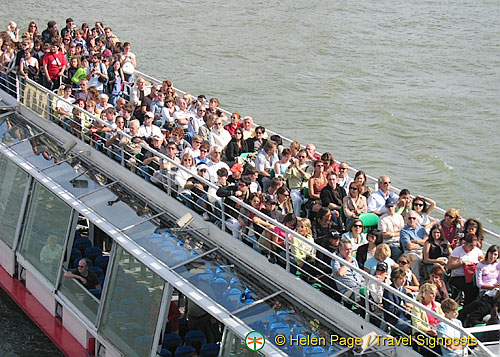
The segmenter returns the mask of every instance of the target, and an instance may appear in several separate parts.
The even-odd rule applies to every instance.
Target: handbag
[[[132,63],[131,62],[127,62],[123,64],[122,69],[124,73],[128,75],[132,75],[135,71],[135,69]]]
[[[466,284],[467,283],[472,283],[475,272],[476,271],[477,263],[474,263],[469,265],[463,264],[464,274]]]

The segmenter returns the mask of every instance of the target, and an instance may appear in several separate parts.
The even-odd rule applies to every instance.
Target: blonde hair
[[[302,224],[304,227],[306,231],[305,237],[306,236],[312,235],[311,225],[311,221],[307,218],[298,218],[298,224]]]
[[[445,213],[445,215],[448,215],[453,217],[454,219],[458,217],[459,216],[459,212],[458,210],[454,208],[452,208],[448,209]]]
[[[391,250],[388,244],[382,243],[383,244],[379,244],[376,248],[374,255],[375,258],[380,261],[384,261],[386,258],[391,256]]]
[[[420,287],[417,299],[420,303],[421,301],[422,303],[423,295],[427,293],[432,293],[437,294],[437,288],[434,284],[430,283],[425,283],[420,286]]]

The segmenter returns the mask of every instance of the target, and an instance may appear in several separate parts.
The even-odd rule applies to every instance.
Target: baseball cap
[[[149,111],[144,114],[145,118],[146,116],[152,118],[154,118],[154,116],[153,112]]]
[[[379,262],[376,267],[376,270],[381,271],[386,271],[388,270],[388,266],[387,263],[383,262]]]
[[[231,167],[230,171],[234,173],[237,172],[243,172],[243,165],[239,164],[240,163],[236,163]]]
[[[386,201],[385,206],[387,207],[396,205],[396,204],[398,200],[396,197],[389,197]]]

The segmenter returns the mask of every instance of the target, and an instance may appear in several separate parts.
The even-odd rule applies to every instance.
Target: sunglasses
[[[415,220],[418,218],[414,217],[407,217],[408,220]]]
[[[351,187],[350,190],[357,191],[358,191],[358,188],[354,187]]]
[[[414,203],[413,206],[418,207],[422,207],[425,205],[421,203]]]
[[[299,155],[301,156],[297,156],[297,158],[306,158],[306,156],[304,155]]]
[[[353,225],[353,227],[359,228],[363,228],[363,225],[358,224],[354,224],[356,225]]]
[[[391,181],[387,181],[389,182],[384,182],[382,183],[386,185],[391,184]]]
[[[398,264],[405,265],[409,263],[408,261],[404,261],[400,260],[399,262],[398,260]]]

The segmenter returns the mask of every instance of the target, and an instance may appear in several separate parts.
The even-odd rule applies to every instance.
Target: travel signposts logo
[[[263,334],[257,331],[251,331],[246,335],[245,340],[245,344],[248,349],[252,351],[258,351],[262,349],[264,347],[265,343],[265,338]]]

